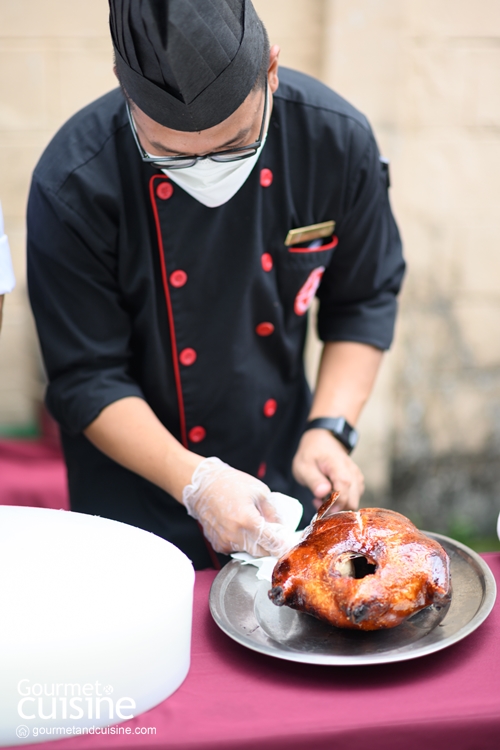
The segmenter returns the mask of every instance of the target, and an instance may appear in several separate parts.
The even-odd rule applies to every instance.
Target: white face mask
[[[238,161],[225,163],[204,159],[197,162],[192,167],[176,170],[163,169],[162,171],[176,184],[201,203],[210,208],[217,207],[229,201],[243,185],[248,178],[258,160],[266,141],[270,117],[270,107],[268,112],[261,146],[253,156]]]
[[[211,208],[219,206],[229,201],[244,184],[257,162],[265,142],[266,136],[264,136],[262,143],[255,155],[239,161],[224,163],[206,159],[198,162],[190,168],[179,170],[162,170],[171,180],[204,205]]]

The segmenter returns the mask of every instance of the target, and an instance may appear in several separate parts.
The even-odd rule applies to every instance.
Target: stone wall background
[[[409,266],[393,350],[386,357],[374,394],[360,422],[362,438],[356,457],[367,477],[367,501],[397,507],[427,527],[464,535],[491,534],[500,506],[500,199],[500,2],[494,0],[254,0],[272,39],[282,46],[281,62],[321,78],[368,115],[384,155],[391,159],[392,201],[404,240]],[[42,391],[39,360],[24,282],[25,207],[31,171],[51,136],[74,111],[114,86],[105,0],[0,0],[0,193],[18,281],[17,289],[7,298],[0,347],[0,428],[4,431],[28,431],[35,422]],[[313,379],[319,346],[312,335],[308,344],[308,369]]]

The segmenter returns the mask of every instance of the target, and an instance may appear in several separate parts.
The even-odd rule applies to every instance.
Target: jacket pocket
[[[331,240],[325,244],[316,245],[316,242],[309,243],[309,245],[305,246],[291,246],[287,248],[289,253],[319,253],[334,249],[338,243],[338,237],[334,235]]]
[[[328,266],[338,244],[338,237],[334,235],[332,238],[328,238],[311,242],[306,245],[294,246],[287,247],[283,245],[278,252],[279,261],[284,268],[303,272],[307,272],[319,266],[329,267]],[[325,244],[317,244],[322,242]]]

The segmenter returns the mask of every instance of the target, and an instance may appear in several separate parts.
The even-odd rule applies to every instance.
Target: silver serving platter
[[[271,586],[269,582],[256,579],[256,567],[233,560],[219,572],[212,585],[210,595],[210,611],[217,625],[230,637],[247,648],[274,657],[296,662],[326,665],[360,665],[403,661],[434,653],[459,641],[474,631],[486,618],[492,610],[496,596],[496,583],[490,568],[476,553],[464,545],[440,534],[424,532],[443,546],[450,557],[452,588],[451,604],[440,610],[430,607],[418,613],[396,628],[369,632],[338,629],[305,614],[286,607],[277,607],[269,600],[267,593]]]

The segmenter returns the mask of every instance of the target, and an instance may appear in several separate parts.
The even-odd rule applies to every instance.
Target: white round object
[[[0,722],[0,746],[30,743],[83,733],[86,728],[112,725],[142,713],[164,700],[180,686],[189,671],[194,573],[190,560],[174,545],[150,533],[122,523],[78,513],[37,508],[0,506]]]

